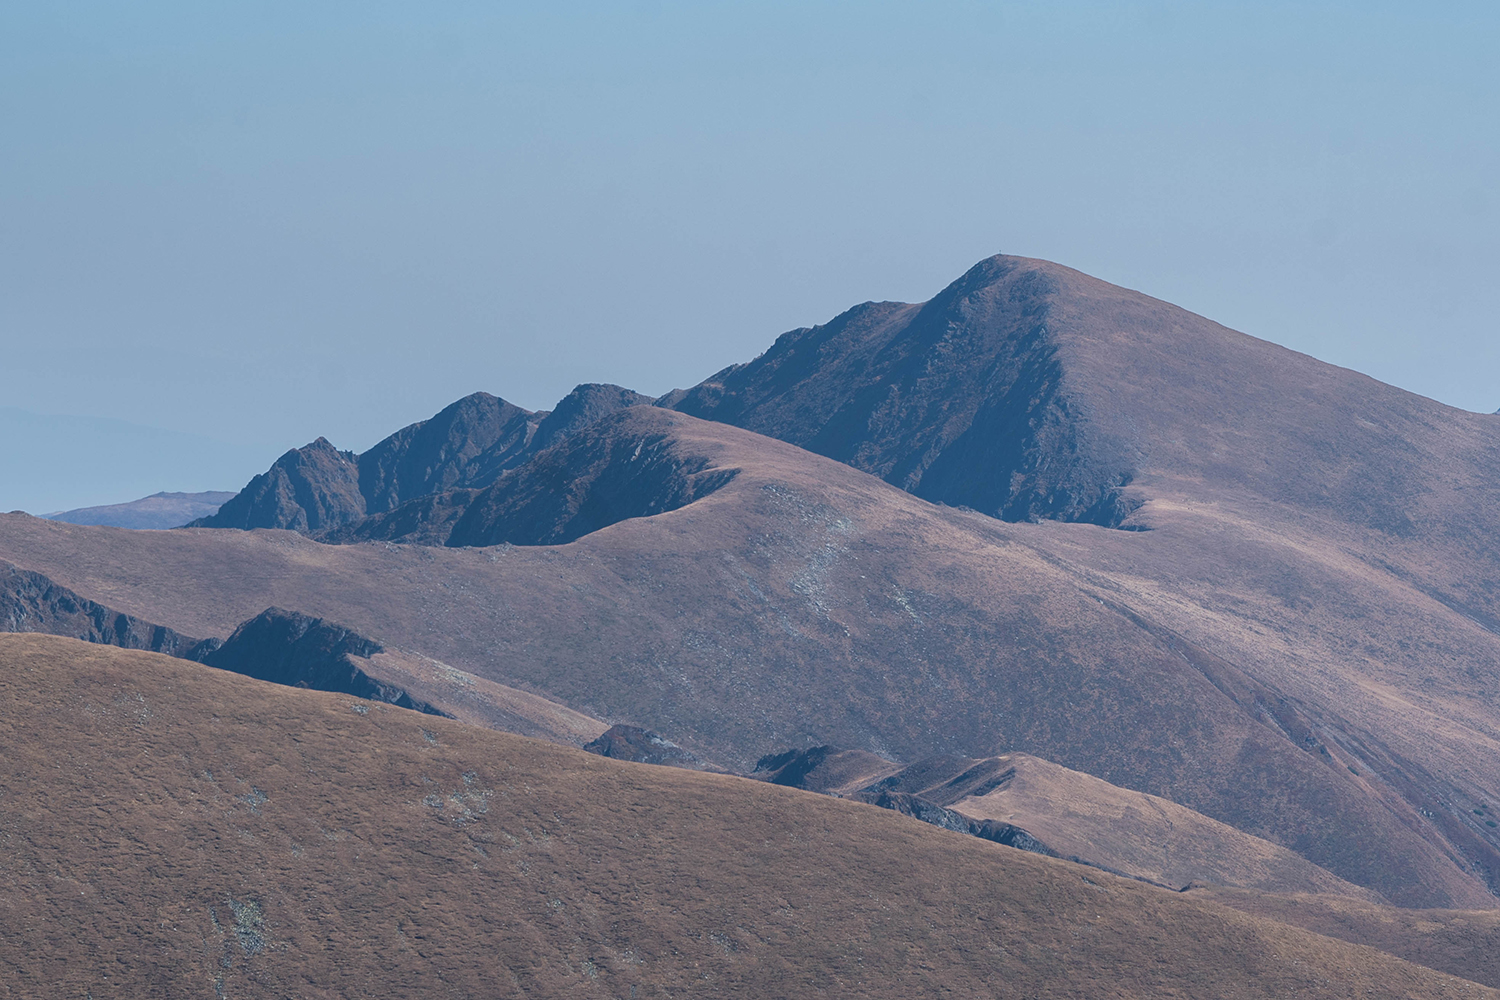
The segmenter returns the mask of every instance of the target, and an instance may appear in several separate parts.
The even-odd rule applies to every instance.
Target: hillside
[[[0,739],[8,749],[0,797],[0,995],[414,996],[665,996],[708,991],[728,995],[906,997],[951,992],[1057,997],[1487,997],[1494,991],[1378,953],[1194,898],[938,830],[880,809],[723,776],[631,764],[340,696],[277,687],[165,657],[44,636],[0,635]]]
[[[1019,831],[1028,850],[1068,859],[1177,890],[1203,885],[1230,886],[1259,893],[1313,893],[1379,904],[1380,897],[1336,878],[1288,850],[1250,836],[1168,800],[1117,787],[1092,776],[1021,753],[980,760],[949,756],[930,758],[902,767],[860,752],[824,747],[763,760],[751,777],[891,808],[954,829],[967,820],[970,831],[996,839],[990,828]]]

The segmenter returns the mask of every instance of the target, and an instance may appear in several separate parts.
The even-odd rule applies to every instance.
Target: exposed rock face
[[[407,503],[458,489],[478,489],[494,483],[502,474],[609,413],[651,400],[617,385],[585,384],[574,389],[552,412],[531,412],[483,391],[460,399],[428,420],[409,425],[358,456],[337,450],[323,438],[285,455],[213,515],[191,522],[191,527],[282,528],[332,537],[340,528],[396,509]],[[414,541],[435,538],[446,523],[427,525],[423,508],[410,508],[397,520],[400,535]],[[440,502],[429,509],[435,515],[453,505]],[[354,537],[385,537],[372,529]]]
[[[227,641],[203,650],[193,657],[213,667],[280,684],[348,694],[437,715],[448,715],[427,703],[414,700],[406,692],[369,676],[350,657],[368,657],[383,650],[380,645],[343,627],[294,612],[272,608],[239,626]]]
[[[415,499],[390,512],[317,536],[326,541],[386,540],[451,546],[528,545],[562,544],[624,520],[678,509],[719,489],[734,478],[736,470],[722,468],[673,437],[674,423],[683,419],[654,407],[639,406],[594,421],[518,467],[506,472],[484,491],[461,490]]]
[[[367,514],[386,512],[413,498],[461,487],[487,484],[526,452],[544,415],[530,412],[482,391],[460,399],[428,420],[405,427],[358,457],[359,480]]]
[[[661,403],[691,414],[748,428],[848,463],[926,499],[971,508],[1010,521],[1052,519],[1118,526],[1137,505],[1120,491],[1136,474],[1129,447],[1091,424],[1088,401],[1075,391],[1061,362],[1052,326],[1051,301],[1058,289],[1049,276],[1017,258],[995,257],[982,262],[926,304],[865,303],[821,326],[790,331],[754,362],[725,369],[691,390],[664,397]]]
[[[158,652],[176,656],[191,656],[202,647],[199,641],[162,626],[149,623],[83,598],[39,573],[24,570],[0,559],[0,632],[33,632],[75,638],[98,644]]]
[[[197,493],[163,492],[126,503],[83,508],[44,515],[44,519],[82,525],[109,526],[141,530],[161,530],[183,526],[196,519],[212,516],[225,502],[234,497],[234,493],[209,491]]]
[[[698,770],[709,769],[707,765],[690,752],[657,733],[635,726],[617,724],[582,748],[587,752],[613,759]]]
[[[287,452],[265,473],[258,475],[238,494],[226,503],[212,516],[192,522],[189,527],[282,528],[306,533],[345,524],[365,515],[365,500],[359,489],[359,474],[354,453],[338,450],[324,438],[320,437],[310,444]]]
[[[651,398],[619,386],[607,384],[582,384],[577,387],[541,420],[532,444],[532,452],[542,451],[609,414],[634,406],[653,403]]]
[[[89,601],[40,574],[19,569],[9,562],[0,561],[0,632],[29,632],[69,637],[96,644],[163,653],[283,685],[342,693],[438,715],[450,715],[425,702],[413,698],[402,688],[369,675],[351,657],[365,658],[384,651],[380,645],[347,629],[309,616],[272,608],[239,626],[227,641],[214,638],[198,640]]]

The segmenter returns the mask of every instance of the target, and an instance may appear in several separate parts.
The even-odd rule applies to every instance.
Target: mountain
[[[18,995],[402,997],[440,992],[462,996],[660,997],[715,992],[745,996],[994,994],[998,984],[1022,996],[1495,997],[1496,991],[1380,953],[1203,900],[937,829],[878,808],[732,777],[628,763],[338,695],[270,685],[182,660],[38,635],[0,635],[0,802],[4,803],[0,858],[0,967],[7,990]]]
[[[324,541],[390,540],[454,546],[541,545],[566,543],[621,521],[675,510],[708,495],[732,480],[735,470],[719,468],[663,431],[667,425],[647,406],[613,412],[572,432],[519,466],[501,474],[493,484],[480,491],[458,490],[412,500],[385,514],[374,515],[338,530],[316,533]]]
[[[42,515],[48,519],[76,524],[110,526],[142,530],[157,530],[181,527],[194,520],[212,515],[235,494],[226,492],[203,492],[197,493],[161,492],[127,503],[84,508]]]
[[[362,454],[340,451],[324,438],[285,454],[215,513],[192,523],[199,527],[285,528],[312,533],[336,529],[366,517],[394,510],[407,501],[453,489],[486,487],[503,472],[602,415],[648,399],[616,386],[587,384],[576,387],[552,412],[533,413],[483,391],[460,399],[429,419],[401,429]]]
[[[981,262],[928,303],[865,303],[822,326],[788,332],[754,362],[726,369],[694,388],[663,399],[681,411],[747,428],[843,461],[934,502],[966,506],[1010,521],[1049,519],[1146,528],[1153,519],[1131,513],[1153,500],[1233,494],[1240,502],[1267,501],[1400,538],[1447,535],[1492,523],[1495,506],[1486,486],[1500,468],[1500,424],[1490,415],[1465,413],[1233,331],[1174,306],[1045,261],[999,255]]]
[[[980,760],[1021,753],[1181,807],[1292,852],[1346,881],[1407,907],[1494,908],[1500,884],[1500,835],[1486,811],[1500,796],[1500,563],[1495,543],[1500,418],[1458,411],[1225,329],[1158,301],[1045,262],[994,258],[924,306],[867,308],[866,334],[793,336],[775,373],[765,357],[717,379],[729,401],[700,418],[662,406],[627,406],[522,457],[487,487],[462,487],[404,501],[400,524],[359,544],[332,545],[282,531],[111,532],[12,515],[0,517],[0,555],[112,607],[193,635],[221,634],[271,605],[342,623],[386,645],[598,721],[590,741],[617,723],[653,731],[713,767],[744,772],[765,754],[791,746],[840,745],[907,766],[941,754]],[[847,430],[845,463],[794,444],[802,412]],[[481,533],[454,536],[471,511],[490,512]],[[995,428],[1025,425],[1019,459]],[[704,386],[661,402],[706,407]],[[982,491],[917,495],[947,482]],[[1115,806],[1102,793],[1087,799],[1092,816]],[[716,488],[683,490],[707,474]]]

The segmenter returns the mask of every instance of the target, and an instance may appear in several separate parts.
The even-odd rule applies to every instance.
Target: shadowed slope
[[[711,991],[740,996],[993,994],[998,987],[1024,996],[1489,997],[1494,992],[1375,952],[1108,875],[943,832],[873,808],[727,777],[617,763],[591,755],[336,696],[278,688],[158,656],[45,637],[0,635],[0,741],[9,748],[0,781],[0,978],[15,996],[67,995],[404,996],[439,993],[492,996],[654,997]]]
[[[984,260],[926,304],[870,303],[850,310],[825,326],[788,332],[765,354],[662,401],[683,411],[757,430],[852,464],[931,501],[969,506],[1008,520],[1049,519],[1117,524],[1143,499],[1169,492],[1249,494],[1388,533],[1443,535],[1494,523],[1500,467],[1500,422],[1491,416],[1465,413],[1226,328],[1166,303],[1045,261],[999,256]]]
[[[212,516],[193,522],[193,526],[224,528],[287,528],[310,534],[332,531],[371,515],[381,515],[411,501],[458,489],[482,488],[541,449],[557,443],[601,416],[648,400],[640,395],[613,385],[587,384],[576,387],[552,412],[533,413],[485,392],[475,393],[454,402],[433,417],[397,431],[359,456],[335,450],[324,438],[285,455]]]
[[[673,439],[674,418],[652,407],[638,406],[591,422],[480,491],[462,490],[416,499],[390,512],[317,536],[324,541],[386,540],[455,546],[564,544],[623,520],[676,510],[715,491],[733,478],[737,470],[719,468]]]
[[[160,652],[169,655],[192,655],[200,646],[199,641],[167,628],[119,612],[84,598],[38,573],[22,570],[7,562],[0,560],[0,632],[38,633],[70,637],[93,643]]]
[[[363,516],[366,504],[359,490],[359,476],[355,453],[340,451],[324,438],[320,437],[304,447],[288,451],[277,460],[267,472],[254,477],[246,487],[225,503],[212,515],[192,522],[192,526],[229,527],[247,529],[261,527],[314,531],[340,525]]]

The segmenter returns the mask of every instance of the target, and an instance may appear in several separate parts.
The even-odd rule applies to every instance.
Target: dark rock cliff
[[[652,406],[639,406],[595,420],[519,466],[504,473],[491,485],[480,491],[460,490],[416,499],[394,510],[318,536],[321,540],[335,542],[382,540],[451,546],[528,545],[564,544],[620,521],[674,510],[714,492],[733,478],[738,470],[717,468],[709,459],[684,446],[672,434],[674,416]]]
[[[406,691],[373,678],[352,661],[351,657],[368,657],[383,650],[379,644],[337,624],[272,607],[256,617],[240,625],[226,641],[201,650],[194,658],[210,666],[283,685],[349,694],[364,699],[384,702],[430,714],[448,715],[427,703],[413,699]]]
[[[1010,521],[1052,519],[1118,526],[1136,506],[1120,491],[1135,475],[1129,451],[1092,426],[1087,401],[1072,390],[1049,325],[1055,286],[1048,275],[1015,258],[995,257],[980,263],[926,304],[868,303],[849,310],[826,325],[788,332],[755,361],[724,370],[693,389],[665,396],[660,403],[703,418],[726,422],[784,440],[867,471],[926,500],[974,509]]]
[[[699,770],[712,769],[689,751],[653,731],[629,725],[617,724],[583,747],[586,752],[614,759]]]
[[[578,386],[550,412],[531,412],[483,391],[462,398],[429,419],[404,427],[360,455],[338,451],[323,438],[286,454],[214,514],[190,523],[189,527],[232,528],[285,528],[308,534],[328,536],[369,516],[389,513],[409,502],[459,489],[480,489],[496,481],[503,473],[610,413],[651,400],[617,385],[587,384]],[[404,513],[405,534],[435,535],[436,528],[412,522],[421,512],[417,507]]]
[[[214,515],[191,522],[187,527],[280,528],[308,532],[334,527],[364,517],[365,502],[359,488],[359,477],[355,454],[338,450],[324,438],[320,437],[309,445],[286,452],[267,472],[257,476],[239,493],[224,503]]]
[[[41,574],[21,569],[8,562],[0,561],[0,632],[29,632],[71,637],[98,644],[190,657],[202,647],[198,640],[180,634],[171,629],[140,620],[86,599]]]
[[[39,574],[0,560],[0,632],[27,632],[62,636],[92,643],[166,654],[283,685],[343,693],[437,715],[449,714],[414,698],[399,687],[370,676],[350,659],[381,652],[382,646],[339,625],[273,607],[239,626],[227,641],[214,638],[200,640],[111,609],[87,599]]]

